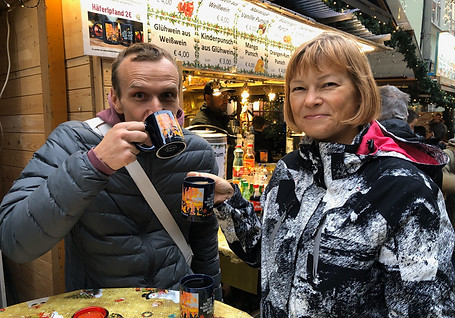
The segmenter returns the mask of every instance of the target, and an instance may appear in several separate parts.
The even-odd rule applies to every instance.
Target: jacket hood
[[[444,152],[438,147],[420,142],[419,140],[402,138],[395,135],[389,131],[377,121],[374,121],[364,129],[357,140],[359,140],[356,154],[360,155],[389,156],[393,156],[402,157],[418,165],[443,166],[448,162],[448,158]]]
[[[358,170],[367,161],[382,157],[393,157],[402,159],[410,162],[433,179],[440,186],[439,176],[443,166],[449,161],[448,156],[438,147],[416,141],[410,141],[396,136],[388,131],[376,121],[374,121],[365,126],[355,138],[352,144],[347,145],[325,142],[318,142],[307,136],[302,139],[300,146],[300,156],[308,163],[312,163],[305,165],[305,169],[310,170],[316,181],[322,184],[324,179],[319,162],[322,158],[330,157],[330,174],[333,179],[339,179]]]
[[[384,120],[378,122],[388,131],[397,137],[411,141],[417,141],[425,143],[425,138],[415,134],[414,132],[406,121],[399,119],[394,118],[390,119]]]

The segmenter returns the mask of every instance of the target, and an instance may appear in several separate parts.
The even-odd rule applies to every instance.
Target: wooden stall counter
[[[220,228],[218,234],[218,242],[220,258],[221,276],[221,281],[226,284],[256,295],[258,294],[258,290],[259,272],[257,268],[254,268],[246,264],[230,249],[225,237]]]
[[[23,318],[71,318],[78,311],[84,308],[91,307],[101,307],[107,310],[109,318],[129,318],[156,317],[177,318],[180,316],[179,311],[179,292],[175,291],[149,288],[113,288],[109,289],[89,290],[80,290],[34,300],[6,307],[0,310],[0,318],[6,317]],[[214,316],[217,318],[251,318],[251,316],[244,312],[220,302],[215,301],[215,311]]]

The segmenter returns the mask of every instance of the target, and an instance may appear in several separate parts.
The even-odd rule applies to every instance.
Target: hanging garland
[[[364,15],[361,12],[356,14],[357,17],[368,30],[374,34],[391,34],[391,40],[384,44],[392,48],[404,55],[404,59],[408,68],[412,69],[415,75],[416,85],[409,88],[408,92],[414,100],[420,100],[419,95],[425,94],[430,96],[426,102],[432,103],[438,106],[442,106],[447,109],[455,107],[455,97],[440,88],[438,84],[428,74],[428,63],[417,58],[416,51],[416,47],[412,40],[410,32],[400,29],[395,29],[392,23],[386,24],[382,24],[377,20],[370,16]],[[340,12],[350,8],[341,1],[329,0],[324,0],[324,3],[334,10]]]

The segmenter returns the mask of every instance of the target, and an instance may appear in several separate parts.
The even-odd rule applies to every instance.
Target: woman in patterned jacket
[[[286,98],[284,107],[286,122],[293,131],[306,133],[298,150],[290,153],[280,160],[261,199],[264,217],[260,221],[255,215],[250,203],[241,197],[238,187],[216,176],[216,214],[220,225],[232,249],[248,264],[261,267],[261,317],[455,317],[454,268],[451,259],[453,251],[455,235],[447,215],[442,194],[426,172],[439,168],[447,162],[447,157],[436,147],[415,142],[408,142],[387,132],[375,119],[380,111],[380,97],[367,59],[353,40],[337,34],[325,33],[299,47],[290,60],[287,69],[285,83]]]

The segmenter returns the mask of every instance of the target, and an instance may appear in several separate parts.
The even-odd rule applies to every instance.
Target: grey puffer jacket
[[[305,137],[298,151],[292,152],[280,160],[261,199],[264,214],[262,220],[257,219],[250,203],[242,198],[237,186],[233,197],[218,207],[216,211],[219,223],[233,251],[251,265],[261,267],[261,314],[263,318],[300,317],[334,317],[455,317],[455,274],[452,258],[454,248],[455,234],[447,216],[441,191],[423,171],[445,165],[447,158],[439,148],[424,144],[407,142],[390,134],[374,121],[360,133],[351,145],[317,142]]]
[[[192,248],[194,255],[191,270],[178,248],[159,222],[125,168],[120,169],[110,176],[101,173],[92,165],[87,156],[87,152],[101,141],[102,137],[95,133],[86,123],[71,121],[59,125],[50,135],[46,142],[35,154],[2,201],[0,208],[0,247],[2,252],[15,262],[21,263],[33,260],[45,253],[65,237],[66,279],[66,289],[122,287],[150,287],[178,289],[178,282],[183,276],[192,272],[203,273],[214,276],[218,287],[220,278],[217,237],[218,224],[215,217],[205,223],[190,223],[182,218],[180,210],[183,179],[188,171],[217,173],[217,167],[212,147],[204,139],[186,130],[184,132],[187,148],[181,155],[165,160],[157,158],[154,153],[140,153],[137,158],[158,191]]]

